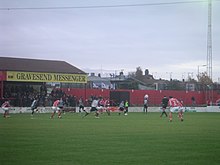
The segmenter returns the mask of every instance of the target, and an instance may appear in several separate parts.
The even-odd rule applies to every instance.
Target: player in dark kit
[[[167,116],[168,116],[166,112],[166,109],[168,105],[169,100],[165,95],[164,98],[162,100],[162,112],[160,116],[160,117],[164,116],[162,115],[165,114],[167,118]]]

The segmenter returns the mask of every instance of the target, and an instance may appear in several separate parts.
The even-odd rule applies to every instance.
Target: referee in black
[[[162,100],[162,112],[160,116],[161,118],[163,115],[164,113],[166,117],[168,116],[166,112],[166,107],[167,109],[169,99],[165,96],[164,97]]]

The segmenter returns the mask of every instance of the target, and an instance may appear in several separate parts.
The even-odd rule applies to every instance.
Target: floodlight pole
[[[207,73],[208,77],[212,80],[212,0],[209,0],[208,5],[208,26],[207,41]]]
[[[212,81],[212,0],[209,0],[208,3],[208,26],[207,41],[207,74],[211,81]],[[212,95],[210,95],[210,88],[209,91],[209,98],[207,99],[211,100],[212,103],[213,95],[213,88],[212,91]]]

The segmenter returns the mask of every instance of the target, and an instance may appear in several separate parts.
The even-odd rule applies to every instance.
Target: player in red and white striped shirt
[[[59,100],[59,99],[54,101],[53,106],[52,105],[53,112],[50,118],[52,119],[54,116],[57,110],[58,116],[58,118],[61,118],[61,112],[63,108],[64,104],[62,98]]]
[[[3,117],[6,118],[10,117],[9,114],[9,110],[11,106],[9,102],[9,101],[6,100],[2,105],[1,107],[4,111]]]
[[[108,98],[107,97],[104,101],[104,106],[107,113],[109,117],[110,115],[110,108],[109,110],[110,106],[110,102]]]
[[[172,113],[174,112],[178,112],[178,116],[182,122],[183,120],[183,105],[178,99],[171,97],[170,98],[168,104],[170,108],[169,117],[169,121],[172,122]]]

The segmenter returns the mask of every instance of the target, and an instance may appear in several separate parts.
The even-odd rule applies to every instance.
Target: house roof
[[[85,72],[70,64],[64,61],[48,60],[33,59],[19,58],[4,57],[0,57],[0,71],[15,71],[34,72],[41,72],[58,73],[62,73],[81,74],[86,74]]]

